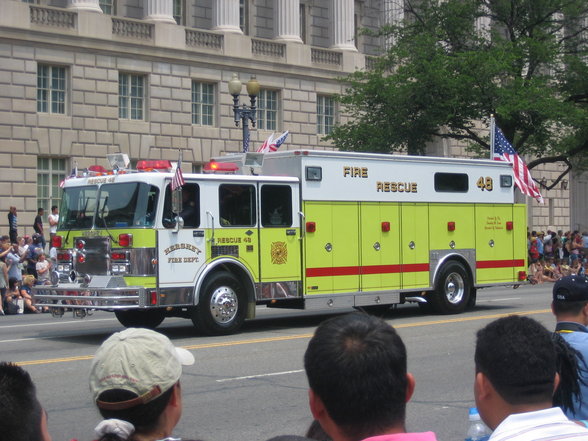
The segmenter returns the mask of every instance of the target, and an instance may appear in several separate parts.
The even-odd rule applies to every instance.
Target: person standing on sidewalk
[[[33,226],[34,230],[40,237],[40,243],[43,250],[44,252],[45,248],[46,243],[44,235],[43,222],[42,218],[44,214],[44,209],[42,208],[38,208],[38,212],[36,217],[35,218]]]
[[[17,235],[18,237],[17,228],[18,224],[17,217],[17,210],[15,206],[10,206],[8,216],[9,230],[10,242],[11,244],[17,242]]]

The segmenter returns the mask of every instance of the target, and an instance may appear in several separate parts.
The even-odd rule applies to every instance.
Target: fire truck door
[[[401,284],[399,238],[400,240],[399,207],[397,203],[375,203],[361,203],[360,210],[361,218],[361,226],[360,230],[361,238],[361,288],[365,291],[385,289],[399,289]]]
[[[307,224],[305,235],[305,289],[307,294],[316,294],[344,292],[357,292],[359,288],[359,221],[358,204],[354,202],[307,202],[303,205]]]
[[[167,186],[164,207],[163,220],[164,229],[158,231],[158,273],[159,287],[164,288],[194,286],[196,275],[205,260],[205,234],[202,224],[202,219],[200,207],[200,197],[201,189],[199,185],[194,183],[187,183],[182,187],[183,207],[181,215],[184,220],[184,228],[178,229],[169,222],[174,218],[171,209],[171,196],[169,186]]]
[[[260,276],[262,282],[279,281],[301,281],[300,226],[298,199],[298,184],[262,184],[259,190],[260,214],[259,244],[260,254]]]
[[[401,253],[402,289],[429,287],[430,283],[429,278],[429,248],[428,213],[428,208],[427,204],[405,203],[401,205],[401,234],[400,245]]]
[[[513,205],[483,204],[478,204],[475,209],[476,221],[476,269],[477,283],[490,283],[512,281],[514,264],[513,255],[513,242],[514,232],[511,228],[513,217]]]
[[[257,185],[250,183],[222,182],[213,184],[210,195],[206,200],[211,202],[207,208],[214,216],[207,215],[208,236],[209,259],[226,258],[235,259],[245,266],[255,282],[259,280],[259,252],[257,194]],[[212,223],[214,219],[214,231]],[[218,206],[218,216],[216,210]],[[214,241],[212,237],[214,233]]]

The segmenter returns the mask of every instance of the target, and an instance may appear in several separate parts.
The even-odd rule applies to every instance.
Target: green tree
[[[587,167],[588,161],[588,4],[585,0],[406,0],[403,23],[381,28],[377,35],[392,42],[389,49],[376,59],[372,69],[357,72],[344,79],[348,89],[339,98],[343,112],[350,117],[349,122],[336,126],[329,137],[339,149],[386,153],[406,151],[410,154],[424,154],[426,144],[437,137],[461,140],[482,156],[487,156],[490,149],[488,131],[481,131],[489,122],[490,115],[495,115],[496,122],[519,153],[537,158],[529,163],[530,168],[542,163],[562,161],[571,166]]]

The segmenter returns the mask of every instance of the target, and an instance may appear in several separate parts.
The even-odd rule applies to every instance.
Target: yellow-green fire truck
[[[173,165],[168,161],[139,161],[134,172],[119,166],[111,171],[95,167],[65,181],[55,244],[58,249],[51,285],[37,287],[38,304],[49,306],[56,317],[70,309],[81,318],[94,309],[112,311],[124,326],[157,326],[168,316],[190,318],[198,329],[207,334],[235,333],[247,318],[254,318],[257,305],[297,309],[378,308],[414,301],[438,313],[458,313],[475,304],[477,288],[500,285],[517,285],[527,279],[526,206],[515,204],[512,167],[500,161],[298,150],[262,154],[251,153],[220,157],[205,166],[202,174],[183,173],[184,185],[172,191]]]

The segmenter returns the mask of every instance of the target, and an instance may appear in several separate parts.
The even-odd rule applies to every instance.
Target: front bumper
[[[149,307],[148,299],[151,291],[139,286],[107,287],[91,287],[76,283],[62,284],[56,286],[46,285],[41,285],[33,287],[33,291],[36,302],[36,306],[60,309],[85,309],[106,310],[110,311],[117,310],[123,310],[144,308]]]

